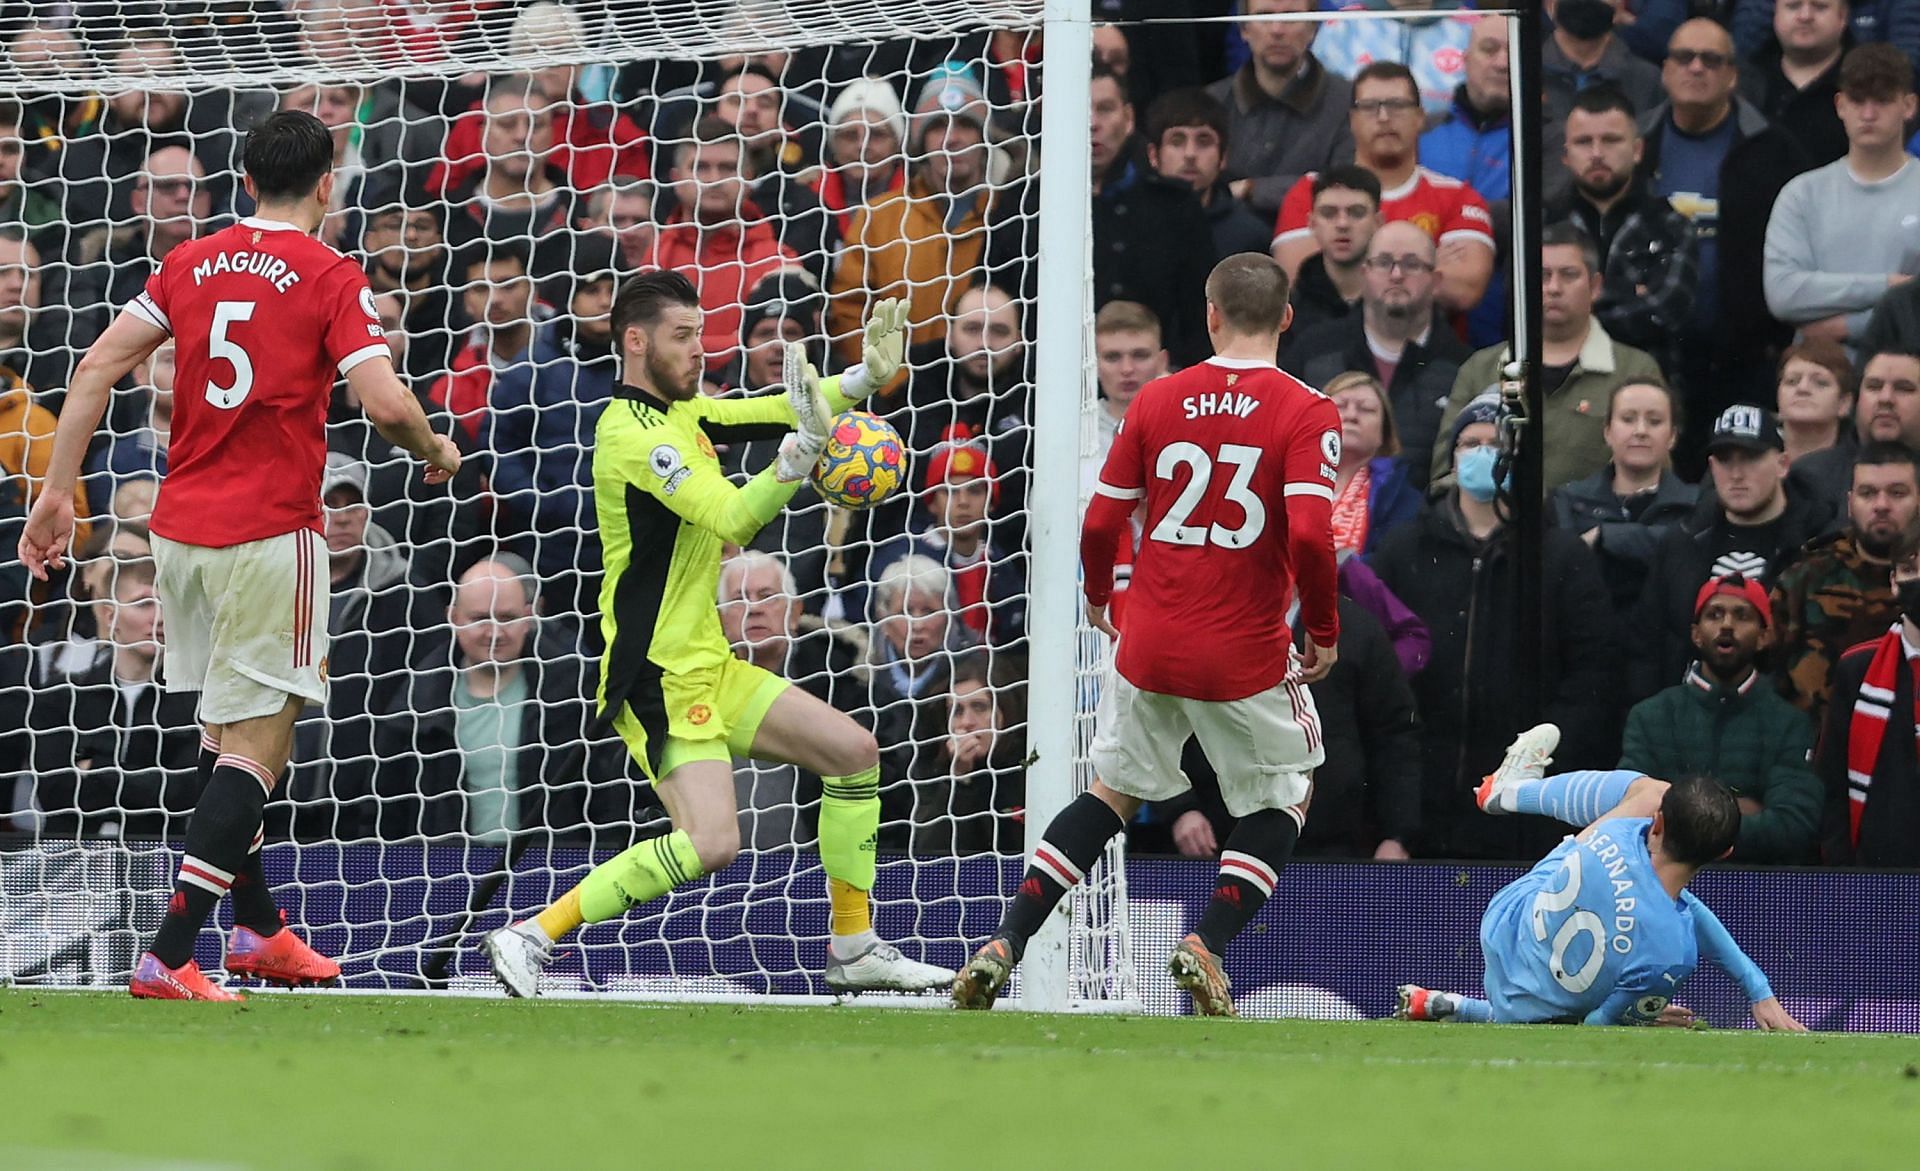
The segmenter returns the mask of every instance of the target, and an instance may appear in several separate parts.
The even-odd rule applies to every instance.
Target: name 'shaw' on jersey
[[[1134,508],[1144,504],[1144,536],[1134,565],[1116,667],[1136,688],[1216,702],[1241,698],[1277,685],[1291,672],[1291,635],[1285,618],[1298,586],[1304,628],[1319,645],[1332,646],[1338,635],[1330,513],[1342,442],[1338,412],[1329,399],[1268,363],[1217,358],[1146,385],[1132,404],[1109,453],[1082,541],[1088,600],[1103,606],[1111,594],[1114,540]]]
[[[176,371],[168,467],[151,521],[153,531],[174,541],[206,547],[224,547],[304,529],[323,531],[319,487],[324,469],[326,415],[335,381],[363,361],[389,353],[375,303],[364,273],[344,255],[289,224],[250,218],[227,229],[178,245],[125,310],[175,337]]]

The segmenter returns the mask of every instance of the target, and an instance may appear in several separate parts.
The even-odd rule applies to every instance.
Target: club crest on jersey
[[[1226,375],[1225,385],[1230,388],[1236,385],[1239,378],[1238,373],[1230,373]]]
[[[711,718],[711,708],[705,704],[695,704],[688,709],[687,716],[688,722],[696,726],[704,726]]]
[[[707,435],[703,432],[697,435],[697,445],[704,456],[717,459],[717,453],[714,445]]]
[[[1342,436],[1338,430],[1329,430],[1323,433],[1320,442],[1321,452],[1326,463],[1335,467],[1340,464],[1342,451]]]
[[[662,444],[655,447],[649,455],[649,466],[657,477],[665,480],[681,468],[682,462],[680,454],[676,448],[669,444]]]

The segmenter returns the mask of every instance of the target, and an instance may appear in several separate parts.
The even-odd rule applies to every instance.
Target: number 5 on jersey
[[[205,390],[207,401],[216,407],[229,410],[236,408],[249,396],[254,384],[254,370],[250,355],[243,347],[226,334],[232,323],[251,321],[256,305],[254,301],[220,301],[215,304],[208,342],[209,359],[228,361],[233,366],[234,378],[231,385],[221,386],[209,376]]]

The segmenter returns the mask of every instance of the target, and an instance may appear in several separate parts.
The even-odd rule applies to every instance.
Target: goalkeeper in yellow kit
[[[734,657],[718,621],[716,602],[722,544],[745,544],[784,507],[815,467],[836,414],[890,381],[905,357],[905,304],[882,300],[866,325],[861,366],[821,382],[796,342],[786,353],[785,393],[737,400],[702,395],[701,307],[693,284],[674,271],[658,271],[628,279],[614,300],[611,325],[623,362],[622,384],[597,423],[594,458],[595,498],[606,572],[599,599],[607,651],[600,666],[599,703],[659,794],[673,821],[672,833],[639,843],[591,872],[581,883],[534,917],[488,934],[483,945],[498,981],[514,996],[534,996],[553,942],[586,923],[601,922],[729,865],[741,846],[731,763],[736,756],[790,763],[822,775],[819,847],[828,878],[832,931],[824,980],[836,990],[921,990],[950,985],[953,972],[909,959],[874,934],[869,911],[879,813],[878,748],[872,735],[846,715],[768,671]],[[741,487],[725,479],[713,445],[784,435],[776,460]]]

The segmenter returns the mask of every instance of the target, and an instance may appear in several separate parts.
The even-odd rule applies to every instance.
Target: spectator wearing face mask
[[[1498,765],[1534,699],[1518,693],[1513,669],[1523,641],[1540,637],[1517,626],[1512,540],[1496,499],[1504,487],[1498,398],[1487,395],[1466,405],[1445,438],[1454,488],[1428,505],[1419,518],[1387,535],[1370,560],[1382,582],[1426,623],[1432,638],[1432,658],[1412,683],[1421,714],[1422,788],[1420,830],[1409,850],[1417,856],[1464,858],[1521,858],[1561,837],[1562,828],[1540,819],[1493,819],[1481,815],[1471,795],[1483,776]],[[1615,756],[1617,665],[1615,624],[1598,569],[1582,541],[1560,529],[1545,532],[1539,581],[1545,614],[1539,715],[1566,730],[1555,765],[1567,768],[1608,766]]]

